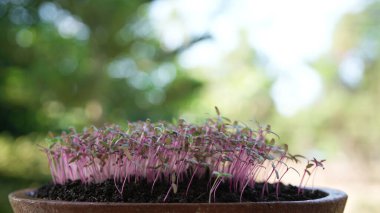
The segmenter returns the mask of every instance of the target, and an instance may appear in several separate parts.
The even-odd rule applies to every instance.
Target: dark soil
[[[152,186],[144,181],[136,183],[127,183],[124,189],[123,196],[117,191],[113,180],[108,180],[104,182],[96,184],[83,184],[79,181],[72,181],[62,185],[46,184],[30,195],[35,197],[52,200],[78,201],[99,202],[119,202],[142,203],[158,203],[162,202],[170,186],[168,183],[156,183],[152,194],[151,191]],[[257,183],[254,188],[247,188],[244,192],[242,202],[281,201],[292,201],[309,200],[321,198],[327,196],[326,193],[316,190],[304,190],[303,194],[297,195],[298,186],[280,184],[280,193],[278,199],[276,196],[276,184],[268,184],[269,194],[265,191],[265,196],[261,197],[263,183]],[[209,195],[208,178],[194,179],[187,196],[185,195],[187,184],[179,185],[176,195],[171,191],[166,201],[172,203],[205,203],[209,201]],[[219,186],[216,193],[216,202],[240,202],[240,193],[231,192],[229,187],[228,180]]]

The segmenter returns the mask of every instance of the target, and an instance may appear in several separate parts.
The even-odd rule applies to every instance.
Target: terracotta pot
[[[152,213],[155,212],[181,212],[188,213],[193,212],[242,213],[246,212],[265,213],[299,213],[303,212],[312,213],[343,213],[347,198],[347,196],[344,192],[334,189],[320,188],[319,190],[326,192],[328,196],[319,199],[303,201],[278,202],[240,203],[189,203],[185,204],[179,203],[168,203],[164,204],[160,203],[106,203],[84,202],[73,202],[49,200],[33,198],[28,195],[35,189],[27,189],[14,192],[9,195],[9,199],[14,212],[17,213],[49,213],[53,212],[70,213],[82,213],[87,212],[96,213],[105,212],[109,213],[116,212],[126,212],[130,213],[137,212],[141,213],[146,212]]]

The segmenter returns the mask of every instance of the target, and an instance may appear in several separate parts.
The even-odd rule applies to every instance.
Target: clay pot
[[[74,202],[47,200],[34,198],[28,195],[35,189],[27,189],[14,192],[9,195],[9,199],[14,212],[17,213],[49,213],[53,212],[66,213],[82,213],[87,212],[96,213],[105,212],[109,213],[118,212],[125,212],[132,213],[137,212],[141,213],[145,212],[149,213],[160,212],[181,212],[188,213],[193,212],[242,213],[246,212],[273,213],[333,213],[343,213],[346,204],[347,196],[344,192],[333,189],[321,188],[317,189],[325,192],[329,195],[319,199],[303,201],[276,202],[242,203],[185,203],[187,204],[179,203],[108,203],[82,202]]]

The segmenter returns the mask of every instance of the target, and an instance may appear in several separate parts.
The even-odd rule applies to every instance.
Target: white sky
[[[189,38],[201,35],[206,32],[211,33],[214,39],[199,43],[185,52],[180,57],[180,62],[185,68],[207,67],[211,70],[221,62],[223,56],[235,48],[239,42],[241,30],[247,33],[250,46],[269,59],[268,71],[276,80],[271,91],[271,95],[276,105],[277,110],[283,115],[290,116],[315,102],[323,92],[323,86],[319,74],[305,63],[311,60],[327,50],[331,44],[332,33],[336,23],[342,15],[350,11],[359,11],[364,5],[362,0],[289,0],[285,1],[271,0],[262,1],[256,0],[239,0],[233,1],[219,0],[187,0],[165,1],[154,1],[150,9],[150,18],[161,41],[164,48],[174,49],[180,46]]]

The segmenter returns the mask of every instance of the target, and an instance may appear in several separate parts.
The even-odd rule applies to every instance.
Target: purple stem
[[[197,167],[195,169],[193,174],[187,187],[186,194],[187,197],[188,191],[189,189],[193,179],[197,171],[199,166],[197,164]]]

